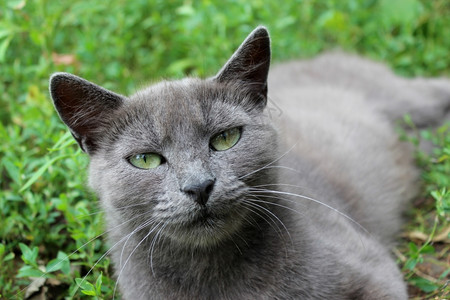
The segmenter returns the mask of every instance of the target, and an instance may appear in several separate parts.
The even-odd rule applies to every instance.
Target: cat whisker
[[[258,198],[259,197],[264,197],[278,200],[282,200],[296,203],[296,201],[284,198],[267,195],[252,195],[257,198],[252,201],[260,202],[280,207],[287,209],[301,215],[305,215],[304,214],[290,207],[282,205],[278,203],[276,203],[269,201],[265,201]],[[366,229],[360,224],[349,216],[337,210],[332,210],[339,213],[339,215],[346,217],[348,219],[362,229],[366,234],[371,235],[369,231]],[[365,249],[364,243],[360,235],[358,235],[361,244]]]
[[[79,215],[75,218],[80,219],[92,216],[98,214],[103,213],[106,211],[103,209],[98,209],[98,210],[88,214]],[[115,209],[120,210],[124,209],[123,210],[134,207],[139,206],[148,205],[148,201],[136,204],[133,204],[125,206],[119,207],[115,207]]]
[[[357,226],[369,236],[371,236],[370,232],[366,229],[359,223],[355,220],[353,219],[349,216],[337,210],[333,210],[333,211],[338,213],[339,215],[344,217],[349,220]],[[260,195],[257,197],[264,197],[273,199],[278,200],[282,200],[287,201],[293,203],[297,203],[296,201],[284,198],[274,196],[264,195]],[[364,249],[365,245],[363,240],[360,235],[358,233],[358,237],[361,244]],[[286,208],[297,213],[297,214],[304,215],[304,214],[289,207],[285,206],[285,208]],[[278,206],[283,207],[282,205],[268,201],[264,201],[268,204],[270,204]],[[315,203],[320,203],[326,205],[327,209],[328,208],[330,207],[324,203],[312,201]],[[258,199],[260,200],[258,201],[263,201],[263,200]]]
[[[284,237],[280,228],[277,224],[275,220],[269,215],[267,213],[264,209],[266,209],[264,207],[256,203],[255,203],[251,200],[243,200],[242,204],[246,204],[250,207],[242,206],[248,209],[253,213],[257,215],[263,219],[269,226],[273,228],[277,235],[279,236],[280,240],[285,241],[285,237]],[[284,228],[285,229],[291,243],[293,245],[293,241],[291,237],[290,233],[287,229],[284,223],[280,220],[272,213],[278,221]],[[288,256],[288,250],[286,245],[284,242],[285,254],[287,258]],[[255,209],[259,211],[269,218],[270,222],[263,216],[260,215]]]
[[[263,200],[258,197],[271,198],[269,199],[283,200],[290,201],[287,199],[285,199],[278,197],[267,195],[250,195],[253,197],[252,200],[255,201],[264,203],[283,208],[287,210],[289,210],[295,213],[300,215],[304,215],[303,213],[293,208],[276,202],[268,201]]]
[[[150,264],[153,276],[155,276],[155,274],[153,266],[153,255],[154,247],[155,247],[157,242],[159,241],[160,237],[160,233],[167,227],[167,223],[164,223],[162,227],[161,227],[153,238],[151,243],[150,252]]]
[[[345,218],[357,226],[367,234],[370,235],[370,232],[359,223],[348,215],[333,207],[319,200],[306,196],[298,194],[287,192],[273,190],[254,188],[250,188],[251,192],[254,193],[269,193],[281,195],[291,196],[301,198],[318,204],[325,207],[330,210],[336,213]],[[298,203],[295,201],[290,199],[280,198],[275,198],[277,199],[284,200],[293,203]]]
[[[221,231],[223,231],[227,233],[227,234],[236,246],[236,247],[241,255],[242,255],[242,252],[238,245],[236,244],[232,238],[232,236],[227,231],[223,230]],[[241,236],[243,235],[241,235],[236,232],[234,234],[240,238],[245,244],[248,248],[249,246],[249,245],[246,239]],[[252,219],[254,221],[252,222],[248,222],[258,227],[260,226],[257,223],[251,216],[247,215],[244,217],[248,217]],[[261,215],[254,211],[249,207],[247,207],[243,206],[247,209],[261,217]],[[249,204],[244,202],[246,201],[245,199],[241,201],[243,202],[241,203],[246,204],[248,205]],[[239,211],[240,216],[243,216],[243,212]]]
[[[142,229],[142,226],[146,227],[146,226],[150,225],[154,222],[154,218],[151,218],[148,220],[143,224],[134,229],[129,235],[122,247],[122,249],[119,262],[119,267],[123,266],[122,265],[122,261],[124,250],[129,240],[133,234]]]
[[[93,213],[79,215],[74,218],[78,219],[82,219],[90,217],[96,215],[106,212],[103,210],[97,210],[99,211],[91,212]]]
[[[91,273],[101,260],[105,257],[110,253],[111,253],[114,248],[130,236],[132,235],[137,231],[134,231],[128,234],[123,237],[105,252],[95,263],[90,269],[84,277],[80,283],[77,283],[77,289],[73,292],[76,292],[83,284],[89,274]],[[139,226],[138,228],[142,229],[149,225],[151,223],[149,222],[145,222],[145,223]]]
[[[223,232],[228,236],[235,246],[240,254],[242,255],[243,252],[241,250],[238,244],[236,243],[231,235],[231,234],[224,230],[221,230],[221,232]],[[248,244],[242,236],[236,233],[233,233],[237,236],[248,246]]]
[[[246,199],[242,199],[241,201],[244,205],[243,207],[249,210],[254,214],[261,218],[262,219],[274,229],[280,237],[282,236],[282,232],[279,226],[275,220],[269,215],[268,215],[266,211],[262,210],[260,205],[254,203],[250,200]]]
[[[128,256],[123,266],[121,266],[121,268],[119,272],[113,292],[113,298],[114,300],[115,296],[119,280],[124,269],[131,258],[132,256],[142,243],[164,222],[161,221],[155,226],[151,228],[150,229],[149,231],[134,248],[130,254]],[[136,233],[138,231],[133,231],[133,232],[128,235],[132,235]],[[145,228],[148,224],[144,226],[140,226],[140,227]],[[150,224],[151,223],[147,222],[145,223],[149,223]]]
[[[239,177],[240,180],[260,171],[270,166],[281,159],[294,149],[297,144],[296,142],[293,146],[280,156],[264,166],[253,171],[244,175]]]
[[[256,227],[261,230],[261,228],[259,224],[257,222],[253,217],[251,214],[247,214],[245,220],[251,225],[256,228]],[[262,217],[259,213],[253,210],[252,211],[252,207],[248,207],[244,205],[248,205],[250,205],[246,202],[249,200],[244,199],[243,198],[242,203],[247,210],[249,210],[254,214],[255,214],[262,219],[264,219],[267,223],[267,220]],[[249,219],[251,220],[248,220]]]
[[[257,206],[262,209],[269,214],[275,218],[283,227],[288,235],[291,242],[293,242],[292,238],[289,231],[284,223],[280,220],[278,216],[277,216],[271,211],[263,206],[257,204],[252,201],[253,199],[251,200],[246,200],[248,201],[253,205]],[[267,204],[270,204],[270,202],[267,202]],[[260,202],[266,202],[264,201],[260,200],[262,201]],[[252,194],[251,196],[253,196]]]
[[[299,170],[285,166],[279,165],[269,165],[271,166],[266,166],[261,168],[259,171],[261,171],[265,169],[276,168],[288,170],[296,173],[301,174],[301,172]]]
[[[262,188],[276,186],[280,186],[296,188],[303,189],[308,189],[307,187],[298,185],[291,184],[277,183],[273,183],[269,184],[265,184],[250,186],[253,188]]]

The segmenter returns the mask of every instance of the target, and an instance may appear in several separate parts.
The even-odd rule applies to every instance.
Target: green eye
[[[153,153],[142,153],[144,154],[139,154],[131,156],[128,160],[134,166],[141,169],[152,169],[157,167],[163,163],[163,159],[160,155]]]
[[[233,129],[226,130],[218,134],[211,139],[210,144],[213,149],[217,151],[223,151],[232,148],[239,141],[241,134],[241,129],[239,128],[231,128]]]

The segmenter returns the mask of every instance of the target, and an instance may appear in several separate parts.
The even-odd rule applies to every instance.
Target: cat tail
[[[392,100],[382,101],[375,102],[381,112],[389,118],[392,123],[405,129],[408,136],[417,136],[418,130],[429,129],[433,131],[443,126],[447,126],[450,131],[450,79],[446,78],[419,78],[407,79],[399,77],[396,85],[398,89],[393,95]],[[427,153],[431,153],[434,147],[431,141],[420,139],[419,149]],[[405,116],[409,117],[413,124],[409,122],[405,122]]]
[[[379,94],[383,94],[383,91],[375,92],[372,96],[378,99],[373,102],[381,111],[385,115],[393,122],[403,118],[406,114],[410,117],[416,128],[422,129],[429,128],[436,128],[450,121],[450,79],[446,78],[419,78],[407,79],[396,77],[397,81],[394,85],[396,90],[391,90],[391,95],[385,95],[388,97],[379,97]]]

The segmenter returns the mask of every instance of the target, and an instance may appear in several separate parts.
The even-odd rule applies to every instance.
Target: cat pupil
[[[226,142],[230,142],[228,140],[229,134],[226,132],[222,132],[221,136],[223,140],[225,140]]]

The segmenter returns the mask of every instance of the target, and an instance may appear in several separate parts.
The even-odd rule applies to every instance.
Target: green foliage
[[[445,281],[450,273],[450,265],[444,261],[448,255],[450,247],[449,243],[450,237],[450,194],[449,190],[450,184],[450,122],[437,129],[436,132],[424,131],[419,132],[416,138],[412,137],[412,142],[418,147],[421,141],[431,142],[434,148],[431,155],[421,151],[417,152],[418,161],[423,170],[422,175],[424,182],[424,196],[427,200],[425,205],[421,205],[413,211],[414,219],[409,228],[414,242],[409,242],[408,249],[404,248],[403,266],[410,284],[416,287],[424,293],[428,293],[428,297],[439,295],[443,300],[445,295],[450,295],[450,288]],[[433,276],[426,274],[429,269],[435,269]],[[415,128],[408,117],[405,122]]]
[[[103,276],[101,272],[100,274],[97,278],[94,284],[92,284],[80,278],[76,278],[75,280],[82,293],[85,295],[92,296],[92,298],[96,300],[99,299],[103,299],[102,295],[107,294],[111,294],[111,289],[107,286],[106,287],[102,285],[103,281]],[[113,292],[112,292],[113,295],[115,293]]]
[[[61,71],[73,72],[111,89],[124,93],[132,93],[144,84],[161,77],[204,76],[213,74],[255,26],[263,23],[270,29],[273,42],[273,57],[275,61],[311,56],[323,50],[339,47],[388,62],[398,72],[409,76],[449,74],[450,24],[448,0],[359,0],[339,1],[335,0],[249,1],[192,1],[136,0],[132,2],[119,0],[99,1],[3,0],[0,4],[0,173],[0,298],[12,298],[30,283],[30,277],[42,277],[58,284],[61,296],[78,299],[85,297],[111,299],[115,286],[108,259],[101,257],[107,250],[102,239],[102,215],[93,196],[85,188],[87,160],[58,118],[50,102],[47,90],[48,78],[52,72]],[[422,133],[426,138],[435,140],[439,148],[433,157],[419,156],[424,169],[425,191],[432,203],[424,213],[415,212],[412,230],[437,236],[448,223],[449,195],[449,132],[443,131],[436,134]],[[437,242],[432,237],[427,241],[405,241],[405,270],[412,284],[434,295],[446,295],[439,286],[446,276],[445,271],[435,280],[417,275],[418,268],[429,260],[430,255],[438,260],[448,254],[448,244]]]

